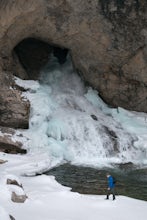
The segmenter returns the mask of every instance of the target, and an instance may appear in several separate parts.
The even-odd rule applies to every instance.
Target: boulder
[[[11,200],[16,203],[24,203],[25,201],[28,197],[25,195],[22,184],[18,182],[18,180],[10,178],[8,178],[6,182],[6,184],[8,184],[11,191],[12,191],[11,196]],[[12,187],[9,186],[12,185]]]
[[[9,215],[10,219],[11,220],[15,220],[15,218],[11,215]]]
[[[28,197],[25,195],[19,195],[14,192],[12,192],[11,199],[13,202],[18,203],[24,203],[25,201]]]
[[[0,159],[0,164],[2,164],[7,162],[9,161]]]
[[[12,185],[10,184],[15,185],[16,185],[22,188],[22,184],[20,184],[14,179],[9,179],[8,177],[7,181],[7,185],[8,184]]]
[[[28,128],[29,112],[29,103],[28,101],[24,101],[22,97],[21,96],[21,92],[16,89],[7,89],[5,92],[1,91],[0,99],[1,103],[0,110],[0,125],[2,126],[16,128],[21,128],[25,129]]]
[[[15,132],[15,130],[10,128],[2,127],[0,125],[0,129],[2,132],[0,136],[0,151],[2,152],[14,154],[18,153],[25,154],[27,152],[25,148],[24,150],[22,147],[22,143],[18,141],[14,142],[12,139],[12,136]]]
[[[7,136],[1,137],[0,135],[0,152],[2,152],[14,154],[18,153],[23,154],[25,154],[27,151],[26,150],[21,148],[22,144],[19,142],[14,142]]]

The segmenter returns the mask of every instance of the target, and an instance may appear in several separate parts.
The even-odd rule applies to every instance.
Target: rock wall
[[[25,78],[26,74],[19,62],[14,53],[14,49],[23,39],[30,38],[38,39],[50,44],[69,49],[71,53],[72,59],[76,70],[82,75],[83,79],[96,89],[98,89],[101,96],[108,104],[115,107],[120,106],[131,110],[147,112],[147,19],[147,0],[55,0],[0,0],[0,69],[1,87],[0,100],[1,104],[0,109],[0,124],[9,127],[19,127],[26,128],[29,115],[29,103],[22,100],[21,95],[21,91],[15,87],[13,80],[13,75],[17,75]]]

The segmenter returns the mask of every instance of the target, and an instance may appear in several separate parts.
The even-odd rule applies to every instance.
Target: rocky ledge
[[[15,154],[17,153],[24,154],[27,152],[25,148],[24,150],[22,147],[22,143],[18,141],[13,140],[13,135],[15,134],[15,130],[13,129],[12,129],[5,127],[1,127],[0,125],[0,152]],[[1,161],[0,159],[0,163],[3,163],[7,161]]]

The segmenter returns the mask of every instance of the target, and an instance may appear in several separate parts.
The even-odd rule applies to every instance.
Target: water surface
[[[68,164],[65,164],[58,167],[54,168],[47,173],[49,175],[54,175],[57,181],[62,184],[62,185],[67,186],[72,188],[72,191],[77,192],[84,194],[86,194],[105,195],[107,190],[107,182],[106,173],[109,172],[115,177],[117,181],[116,186],[116,196],[123,195],[147,201],[147,169],[117,169],[119,168],[112,169],[108,168],[98,169],[87,167],[76,166]]]

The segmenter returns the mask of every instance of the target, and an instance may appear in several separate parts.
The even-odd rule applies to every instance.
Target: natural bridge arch
[[[25,72],[21,66],[14,52],[14,48],[18,48],[19,43],[26,39],[38,39],[50,45],[56,45],[60,48],[69,48],[75,68],[82,74],[84,80],[90,84],[93,88],[97,89],[105,102],[114,107],[123,107],[127,109],[132,110],[147,112],[147,79],[146,75],[147,71],[147,30],[146,26],[147,16],[147,4],[146,0],[134,1],[138,2],[137,7],[133,0],[126,0],[124,4],[117,4],[121,1],[112,0],[110,4],[103,4],[105,0],[36,0],[12,0],[0,0],[0,73],[1,91],[0,99],[1,103],[0,112],[0,124],[13,127],[27,127],[28,116],[29,112],[28,106],[22,101],[20,89],[10,90],[14,85],[13,75],[22,76],[27,79]],[[16,102],[19,107],[16,107]],[[12,100],[10,102],[5,100]],[[23,125],[25,120],[25,126]]]

